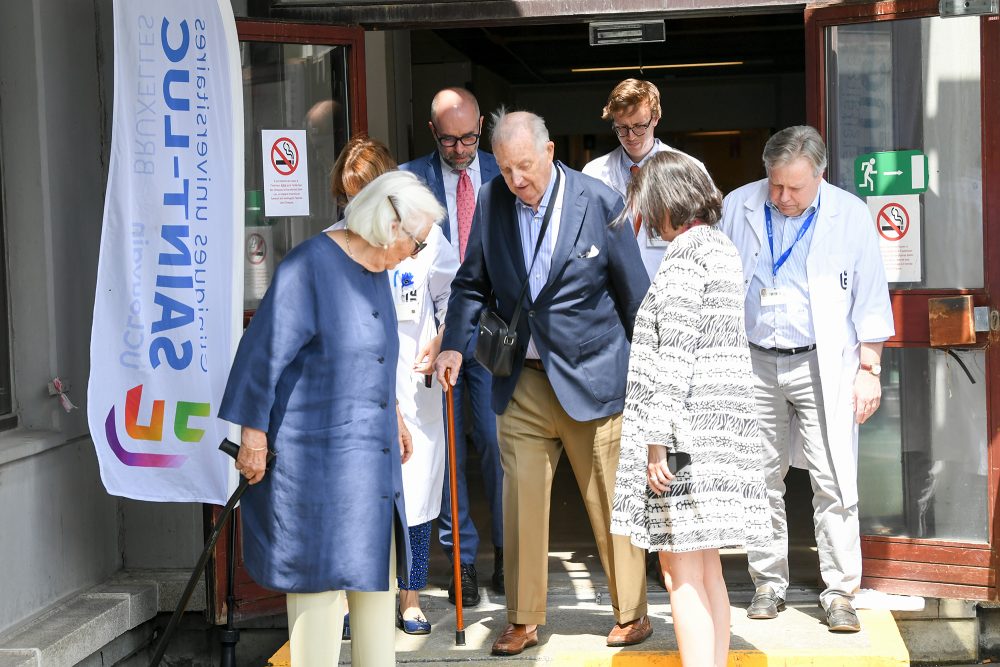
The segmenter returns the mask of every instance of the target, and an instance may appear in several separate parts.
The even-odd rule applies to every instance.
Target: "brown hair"
[[[349,199],[356,195],[363,187],[382,174],[396,169],[398,165],[386,146],[381,142],[362,134],[351,138],[340,152],[332,170],[330,178],[331,192],[338,206],[345,207]]]
[[[627,188],[628,211],[633,215],[641,214],[649,231],[655,231],[661,235],[667,220],[674,230],[696,221],[709,225],[715,225],[721,218],[722,196],[710,177],[693,158],[679,151],[661,151],[650,158],[631,180]]]
[[[606,104],[602,111],[602,120],[607,121],[612,120],[615,113],[626,112],[644,103],[648,104],[652,113],[652,118],[657,119],[661,117],[660,95],[659,91],[655,85],[647,81],[631,78],[622,81],[611,91]]]

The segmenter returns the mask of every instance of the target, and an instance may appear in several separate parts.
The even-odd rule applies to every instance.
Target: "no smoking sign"
[[[309,216],[309,187],[308,182],[309,170],[306,134],[304,130],[280,129],[278,130],[261,130],[261,162],[264,190],[264,212],[266,217],[297,216]]]
[[[882,207],[879,211],[876,217],[876,228],[880,236],[888,241],[899,241],[905,236],[910,226],[910,216],[907,210],[902,204],[895,202],[890,202]]]
[[[299,162],[299,155],[298,148],[292,140],[286,137],[281,137],[273,143],[270,153],[271,163],[277,173],[283,176],[289,176],[294,173],[298,166]]]
[[[921,215],[920,195],[891,195],[867,197],[867,205],[877,232],[877,240],[886,276],[890,283],[919,283],[922,279]]]

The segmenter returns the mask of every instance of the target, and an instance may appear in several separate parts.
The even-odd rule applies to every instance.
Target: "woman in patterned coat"
[[[650,233],[657,233],[671,244],[637,315],[631,350],[611,532],[630,536],[633,545],[664,553],[671,576],[670,591],[674,626],[683,665],[726,665],[729,643],[730,607],[718,549],[768,544],[771,535],[749,351],[744,329],[742,267],[736,248],[715,225],[721,215],[721,193],[694,161],[683,153],[663,152],[652,157],[628,186],[629,211],[642,216]]]

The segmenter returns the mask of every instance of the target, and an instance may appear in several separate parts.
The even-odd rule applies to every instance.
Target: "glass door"
[[[290,249],[337,221],[337,209],[330,192],[329,175],[338,153],[351,135],[367,131],[363,30],[359,28],[237,19],[243,74],[245,138],[245,194],[244,301],[245,323],[249,321],[269,285],[275,267]],[[234,612],[236,621],[284,612],[285,596],[256,586],[243,567],[240,514],[238,509],[230,526],[236,526]],[[207,583],[210,615],[216,623],[225,623],[228,527],[217,544]],[[289,171],[301,164],[303,168],[294,175],[303,186],[296,194],[293,213],[266,187],[267,169]],[[206,526],[213,525],[220,508],[206,506]],[[286,155],[283,139],[291,140],[293,153]],[[272,156],[271,136],[281,152],[278,157]]]
[[[998,266],[988,261],[1000,236],[999,211],[988,204],[997,197],[996,130],[984,119],[996,117],[998,103],[985,92],[1000,66],[995,55],[998,22],[975,16],[941,18],[936,0],[904,2],[883,2],[807,10],[807,86],[810,120],[825,136],[831,157],[826,179],[868,201],[889,278],[896,332],[883,354],[883,407],[861,428],[859,448],[859,496],[864,562],[862,587],[892,592],[972,599],[996,598],[992,548],[998,453],[996,446],[998,353],[989,324],[998,325],[995,296],[1000,285]],[[939,309],[954,303],[980,308],[987,326],[968,326],[962,335],[939,336]],[[961,322],[974,322],[971,307],[967,315]]]

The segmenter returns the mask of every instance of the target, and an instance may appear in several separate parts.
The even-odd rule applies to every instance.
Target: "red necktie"
[[[464,260],[475,207],[475,199],[471,179],[466,170],[455,170],[459,177],[456,194],[456,206],[459,242],[459,248],[460,260]]]
[[[642,217],[639,213],[634,220],[634,233],[637,238],[642,225]],[[630,172],[633,178],[640,170],[640,166],[633,164],[630,168]]]

